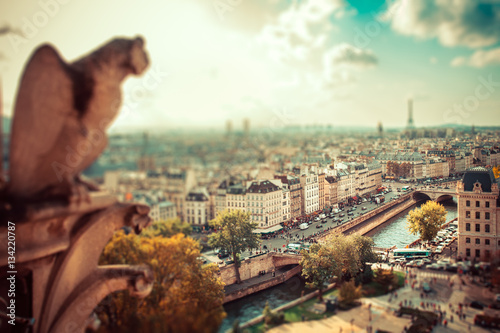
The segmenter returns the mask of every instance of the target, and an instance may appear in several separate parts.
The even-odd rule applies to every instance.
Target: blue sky
[[[18,81],[25,63],[35,48],[46,41],[55,45],[66,60],[74,60],[115,36],[144,35],[152,62],[150,69],[142,78],[131,78],[124,84],[124,106],[112,129],[201,127],[222,128],[228,119],[239,129],[244,118],[249,118],[253,127],[270,127],[291,124],[318,124],[375,126],[379,120],[387,127],[404,126],[407,119],[407,99],[414,99],[414,116],[417,127],[451,123],[500,126],[500,2],[489,0],[392,1],[350,0],[304,0],[300,1],[264,0],[181,0],[153,1],[43,0],[36,2],[21,0],[14,4],[0,3],[0,67],[5,113],[12,114]]]

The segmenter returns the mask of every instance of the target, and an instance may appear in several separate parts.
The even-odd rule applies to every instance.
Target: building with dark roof
[[[251,213],[251,218],[253,222],[257,223],[259,228],[264,229],[271,228],[279,226],[281,222],[283,222],[282,208],[283,204],[283,196],[281,188],[269,180],[263,181],[252,181],[246,191],[247,211]]]
[[[210,196],[206,188],[198,188],[188,192],[185,201],[185,215],[186,221],[192,225],[197,226],[204,226],[208,225],[209,218],[210,214]]]
[[[474,167],[467,170],[462,179],[457,185],[458,209],[458,256],[468,260],[475,258],[476,260],[487,261],[500,250],[500,209],[498,179],[495,179],[494,175],[491,169],[487,169],[483,167]]]

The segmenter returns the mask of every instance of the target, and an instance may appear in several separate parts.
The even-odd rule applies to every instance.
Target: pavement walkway
[[[474,325],[473,320],[474,316],[484,312],[464,305],[479,297],[488,298],[493,297],[487,289],[477,286],[466,278],[462,278],[457,275],[437,272],[423,271],[410,268],[405,287],[399,289],[394,293],[374,298],[362,298],[362,306],[346,311],[340,311],[334,316],[320,320],[287,324],[269,330],[270,333],[287,333],[298,332],[302,333],[343,332],[371,332],[381,330],[392,332],[404,332],[405,327],[410,327],[410,318],[406,316],[398,317],[394,314],[394,310],[398,309],[400,304],[438,313],[442,313],[442,322],[433,328],[433,332],[443,333],[450,332],[472,332],[476,333],[489,332],[498,332]],[[428,294],[423,293],[420,287],[423,282],[428,282],[433,291]],[[460,304],[461,304],[462,319],[459,318]],[[445,318],[447,322],[446,327],[444,323]],[[500,311],[496,312],[500,317]]]

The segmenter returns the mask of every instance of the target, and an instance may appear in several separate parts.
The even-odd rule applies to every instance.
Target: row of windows
[[[466,200],[466,206],[469,207],[471,206],[471,202],[470,200]],[[480,207],[480,201],[475,201],[475,207]],[[490,207],[490,202],[488,201],[485,202],[485,207],[488,208]]]
[[[480,257],[481,252],[480,249],[476,249],[475,252],[475,257]],[[467,257],[471,256],[471,250],[470,248],[466,248],[466,255]],[[490,256],[490,252],[489,250],[485,250],[485,256],[488,258]]]
[[[481,219],[481,213],[479,212],[475,212],[475,219]],[[490,212],[485,212],[485,220],[490,220]],[[467,219],[471,218],[471,211],[466,211],[466,217]]]
[[[186,212],[186,214],[191,214],[189,213],[194,214],[195,214],[195,209],[190,209],[192,210],[187,209]],[[200,215],[202,214],[202,210],[200,209],[198,209],[198,214]]]
[[[187,218],[187,222],[190,223],[196,223],[196,218],[194,217],[191,218],[189,215]],[[202,218],[200,217],[198,217],[198,224],[202,224],[203,222],[202,223]]]
[[[481,232],[481,224],[477,223],[475,225],[475,231],[477,232]],[[489,233],[490,233],[490,226],[489,224],[485,224],[484,226],[485,228],[484,232]],[[465,228],[466,226],[466,231],[471,231],[471,225],[470,223],[466,223]]]
[[[480,238],[476,238],[475,240],[475,244],[479,245],[481,244],[481,240]],[[484,244],[486,245],[490,245],[490,239],[485,239],[485,240]],[[469,244],[471,243],[471,238],[467,237],[466,239],[466,243]]]

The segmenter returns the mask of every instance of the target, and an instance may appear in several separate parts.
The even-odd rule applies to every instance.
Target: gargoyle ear
[[[149,63],[148,57],[144,49],[144,41],[142,37],[138,37],[134,40],[133,40],[130,52],[130,65],[132,69],[133,73],[137,75],[143,73],[147,67]]]

